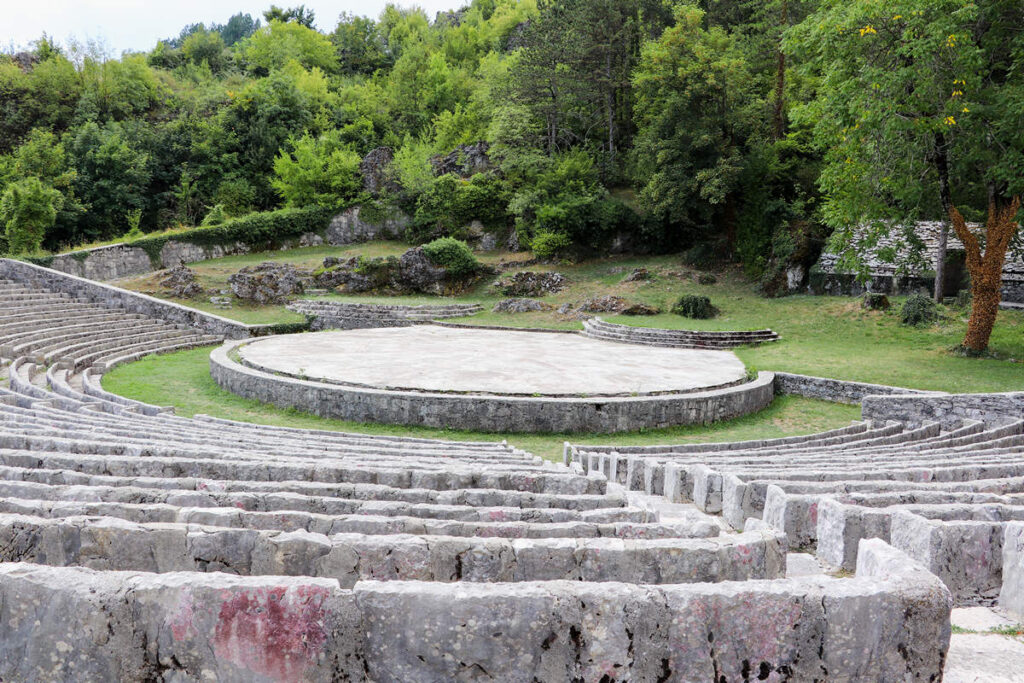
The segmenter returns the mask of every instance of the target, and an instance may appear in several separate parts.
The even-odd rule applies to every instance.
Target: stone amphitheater
[[[865,403],[865,420],[824,434],[753,442],[632,448],[566,445],[564,463],[547,462],[506,443],[438,441],[261,426],[198,415],[190,419],[109,393],[101,385],[105,371],[143,356],[253,336],[265,331],[27,264],[0,259],[0,662],[2,681],[714,681],[940,681],[947,661],[953,606],[997,604],[1024,614],[1024,397],[1015,394],[965,399],[791,376],[761,378],[789,391],[801,386]],[[695,339],[638,331],[636,342],[689,346]],[[598,333],[628,334],[597,323]]]

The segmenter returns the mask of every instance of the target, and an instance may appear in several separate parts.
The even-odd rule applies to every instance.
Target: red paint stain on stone
[[[260,588],[233,593],[227,596],[221,606],[214,637],[214,650],[217,655],[241,667],[283,683],[298,682],[309,665],[316,662],[318,654],[326,642],[323,604],[329,589],[316,586],[300,586],[290,592],[284,587]]]
[[[182,641],[195,635],[195,629],[193,625],[194,610],[193,601],[193,595],[189,592],[185,591],[180,594],[178,604],[174,613],[168,621],[174,641]]]

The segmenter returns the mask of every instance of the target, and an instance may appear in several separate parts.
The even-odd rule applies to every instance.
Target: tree
[[[127,212],[145,207],[150,174],[147,155],[131,147],[125,139],[121,124],[111,123],[101,129],[96,123],[87,123],[79,130],[71,142],[70,149],[77,171],[74,184],[75,192],[87,207],[87,213],[82,217],[72,238],[74,244],[90,239],[109,238],[123,234],[127,224]]]
[[[338,62],[334,47],[326,36],[300,23],[278,21],[274,20],[237,45],[237,49],[251,70],[260,75],[265,75],[273,70],[282,68],[290,61],[295,61],[308,69],[316,67],[328,73],[337,72]]]
[[[260,28],[260,21],[253,18],[249,13],[237,13],[229,18],[225,25],[216,27],[216,29],[219,33],[226,46],[230,47],[239,41],[251,35]]]
[[[696,7],[683,5],[676,10],[676,24],[665,31],[659,40],[648,43],[634,77],[638,133],[634,153],[637,185],[641,188],[641,202],[660,220],[683,229],[689,238],[712,236],[697,231],[717,228],[731,250],[735,240],[738,181],[745,164],[746,144],[763,118],[763,105],[736,39],[719,27],[702,28],[704,12]]]
[[[268,24],[275,21],[285,23],[292,22],[303,26],[312,29],[315,21],[315,12],[311,9],[307,9],[304,4],[296,7],[284,9],[272,4],[270,9],[265,11],[263,15]]]
[[[205,62],[214,73],[218,72],[225,66],[225,43],[218,32],[203,29],[193,33],[186,38],[181,47],[182,53],[187,60],[197,65]]]
[[[343,74],[371,74],[380,69],[389,67],[393,62],[387,43],[387,37],[378,23],[372,19],[342,12],[335,30],[330,37],[337,50]]]
[[[317,138],[305,134],[301,139],[291,141],[292,151],[279,154],[274,161],[274,175],[273,186],[291,207],[318,206],[337,208],[355,197],[361,189],[361,180],[359,172],[360,158],[358,154],[342,145],[336,130]]]
[[[885,236],[912,247],[921,247],[913,228],[917,220],[945,216],[964,245],[974,301],[963,348],[974,355],[985,351],[998,313],[1005,256],[1018,227],[1018,215],[1024,186],[1024,141],[1020,119],[1024,98],[1024,6],[1014,0],[903,0],[882,5],[871,0],[830,0],[794,30],[789,45],[821,76],[818,97],[801,115],[816,120],[816,138],[827,153],[821,183],[826,199],[823,209],[825,220],[836,228],[833,243],[852,265],[861,262],[860,255]],[[971,219],[984,221],[980,230],[970,226]]]
[[[38,178],[30,177],[10,184],[0,199],[0,221],[4,223],[9,252],[16,255],[39,252],[47,230],[54,225],[62,197],[59,192],[44,185]]]

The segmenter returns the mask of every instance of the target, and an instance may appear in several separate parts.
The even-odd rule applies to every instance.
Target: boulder
[[[642,303],[637,302],[630,305],[621,311],[621,315],[636,316],[646,316],[657,315],[661,312],[658,308]]]
[[[376,197],[383,191],[398,191],[398,185],[390,174],[390,169],[394,156],[392,148],[384,146],[371,150],[362,160],[359,169],[363,179],[363,190]]]
[[[555,272],[544,272],[524,271],[516,273],[510,277],[499,281],[497,285],[503,295],[511,297],[537,297],[561,291],[567,284],[567,280],[562,274]]]
[[[633,269],[631,273],[622,279],[622,283],[646,281],[652,279],[652,275],[647,268],[640,267]]]
[[[532,312],[547,310],[551,309],[550,305],[541,302],[534,299],[526,298],[513,298],[504,300],[499,302],[493,307],[492,312],[497,313],[506,313],[510,314]]]
[[[469,278],[457,278],[451,275],[447,269],[432,262],[422,247],[416,247],[407,251],[400,257],[367,259],[357,258],[342,259],[331,257],[325,258],[324,267],[313,275],[313,286],[326,289],[341,289],[348,293],[377,292],[396,295],[417,294],[447,295],[456,293],[479,279],[479,274]]]
[[[485,172],[491,168],[489,154],[489,146],[487,142],[482,141],[469,145],[463,144],[459,145],[450,153],[446,155],[439,155],[432,157],[430,161],[434,174],[439,177],[448,174],[453,174],[463,177],[469,177],[477,173]]]
[[[170,270],[165,278],[160,281],[160,286],[166,290],[171,297],[182,299],[198,298],[204,294],[204,290],[198,283],[194,272],[182,263]]]
[[[885,294],[868,292],[863,295],[862,302],[862,307],[865,310],[880,311],[888,311],[891,307],[891,303],[889,299]]]
[[[287,264],[267,262],[258,265],[246,267],[230,277],[228,281],[235,296],[240,299],[254,302],[261,305],[282,303],[290,296],[304,293],[305,285],[312,275]]]
[[[621,313],[632,305],[623,298],[609,295],[606,295],[585,300],[579,309],[581,312],[592,313]]]

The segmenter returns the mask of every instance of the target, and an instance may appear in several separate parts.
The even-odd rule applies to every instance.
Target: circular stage
[[[764,408],[772,399],[772,376],[768,372],[749,382],[743,363],[730,351],[675,349],[610,342],[585,337],[581,334],[419,325],[299,334],[230,342],[211,353],[211,373],[220,386],[240,395],[287,408],[296,408],[322,416],[350,420],[498,432],[613,432],[710,422],[742,415]]]
[[[682,350],[611,343],[578,335],[423,326],[335,331],[269,338],[245,345],[238,353],[246,365],[293,377],[363,387],[394,390],[517,396],[629,396],[691,391],[736,383],[746,377],[745,365],[730,351]]]

